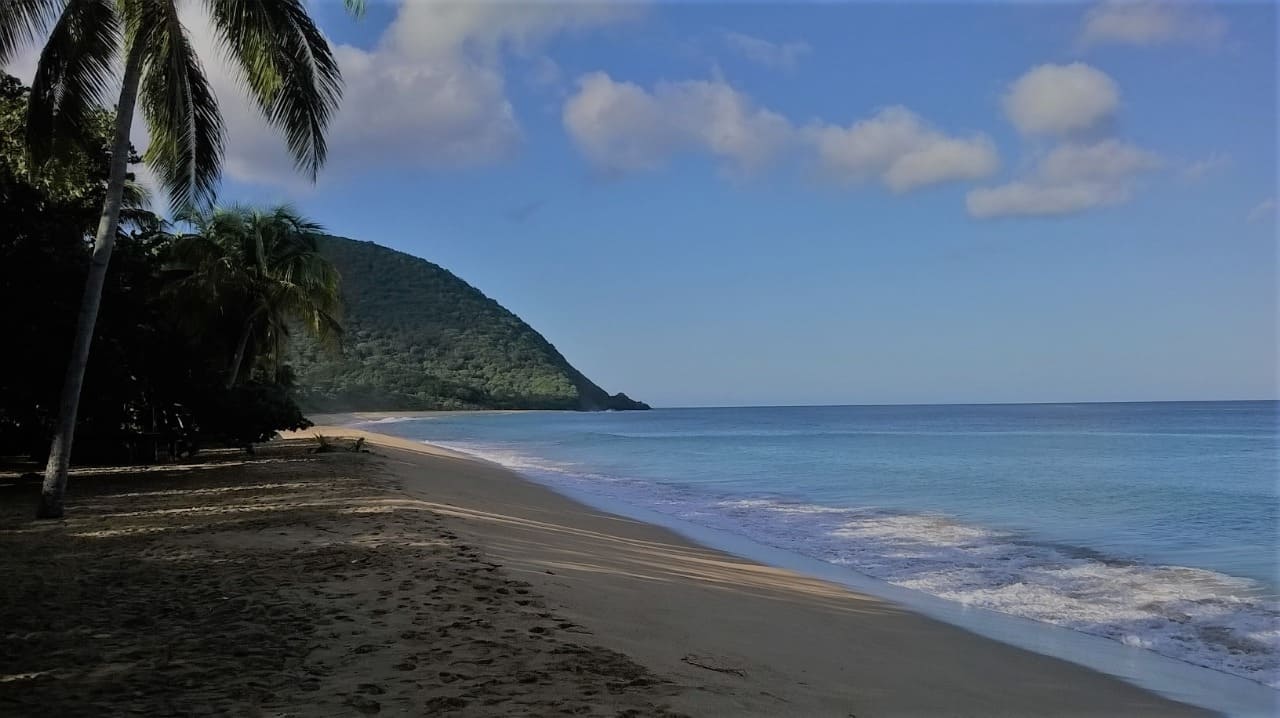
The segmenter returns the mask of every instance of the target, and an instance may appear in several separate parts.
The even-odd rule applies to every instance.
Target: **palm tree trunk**
[[[253,328],[253,319],[247,321],[238,344],[232,360],[226,386],[227,389],[231,389],[235,384],[238,378],[240,368],[243,362],[247,347]]]
[[[50,450],[37,518],[62,518],[64,511],[64,498],[82,386],[109,262],[118,226],[130,152],[130,133],[142,68],[141,43],[135,43],[128,53],[115,122],[115,131],[106,194],[78,317],[72,351],[63,383],[59,411],[59,420]]]

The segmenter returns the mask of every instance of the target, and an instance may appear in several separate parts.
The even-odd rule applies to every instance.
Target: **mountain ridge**
[[[341,350],[322,347],[301,336],[291,342],[290,363],[294,368],[299,404],[309,411],[379,411],[455,409],[521,409],[628,410],[650,408],[621,393],[611,395],[573,366],[547,339],[512,312],[455,274],[430,261],[371,242],[327,235],[321,239],[321,250],[343,276],[344,334]]]

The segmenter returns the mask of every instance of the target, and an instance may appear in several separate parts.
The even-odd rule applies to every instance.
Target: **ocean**
[[[419,419],[387,419],[367,428],[436,443],[505,465],[541,483],[594,503],[632,506],[691,525],[723,532],[937,599],[1063,627],[1280,688],[1280,569],[1277,562],[1280,402],[1219,402],[936,406],[863,406],[658,409],[646,412],[596,413],[529,412],[442,415]]]

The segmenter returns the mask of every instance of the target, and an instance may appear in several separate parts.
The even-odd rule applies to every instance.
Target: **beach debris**
[[[693,666],[721,673],[731,674],[742,677],[746,677],[746,672],[742,669],[728,665],[723,660],[709,656],[701,656],[694,654],[687,654],[681,660],[686,663]]]
[[[372,453],[365,447],[366,437],[346,438],[339,437],[333,438],[320,434],[314,434],[318,446],[311,448],[311,453],[326,453],[344,451],[351,453]],[[340,443],[351,442],[344,448]]]

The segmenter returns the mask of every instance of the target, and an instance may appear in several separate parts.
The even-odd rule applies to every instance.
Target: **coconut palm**
[[[61,517],[79,399],[102,291],[121,211],[135,105],[140,101],[151,139],[145,157],[176,208],[210,202],[217,186],[223,152],[223,126],[215,98],[179,17],[177,0],[1,0],[0,5],[0,65],[10,60],[24,45],[48,34],[34,77],[28,110],[26,143],[33,168],[39,168],[55,155],[94,108],[104,105],[118,73],[120,86],[114,125],[110,173],[59,408],[59,419],[49,454],[38,517]],[[281,129],[298,168],[314,179],[326,156],[324,132],[342,94],[339,68],[323,35],[306,13],[303,0],[203,0],[226,55],[239,70],[244,85],[269,123]],[[348,9],[357,14],[363,10],[363,0],[344,0]]]
[[[342,331],[337,317],[340,307],[340,276],[332,264],[319,253],[318,242],[322,227],[301,217],[293,208],[284,205],[265,211],[236,207],[190,212],[181,218],[196,230],[173,239],[166,269],[179,278],[174,282],[175,299],[183,303],[184,315],[195,320],[198,331],[220,326],[228,329],[231,351],[227,364],[226,385],[229,389],[261,359],[267,359],[277,371],[291,324],[301,325],[323,342],[336,339]]]

